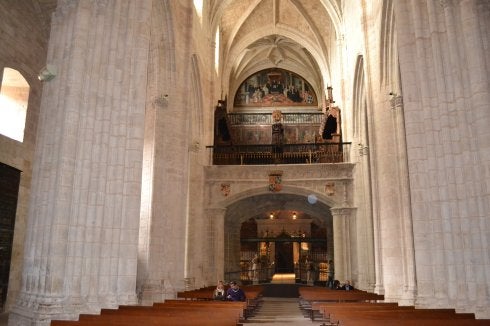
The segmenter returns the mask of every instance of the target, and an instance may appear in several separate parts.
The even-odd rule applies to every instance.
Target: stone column
[[[8,321],[13,325],[49,325],[51,319],[72,319],[82,312],[95,312],[103,308],[136,302],[135,288],[142,156],[149,29],[147,23],[151,3],[145,0],[138,3],[127,1],[59,1],[52,25],[47,62],[55,66],[59,72],[55,78],[44,85],[33,173],[32,190],[29,207],[21,292]]]
[[[224,241],[226,250],[224,253],[225,274],[227,272],[235,272],[240,271],[240,232],[241,222],[228,217],[224,225],[224,230],[228,231],[224,233]],[[240,276],[234,274],[234,279]]]
[[[146,101],[148,112],[146,123],[149,129],[145,136],[145,177],[151,185],[145,184],[143,201],[145,212],[142,212],[142,219],[146,224],[140,247],[138,286],[142,303],[148,304],[167,298],[174,298],[177,292],[185,289],[189,284],[185,271],[186,261],[188,208],[189,156],[189,120],[190,74],[191,58],[189,41],[192,24],[184,24],[174,29],[174,23],[191,21],[192,13],[189,2],[152,0],[150,51],[149,56],[148,85]],[[175,15],[181,15],[177,20]]]
[[[465,165],[457,170],[457,175],[464,175],[464,184],[458,184],[457,200],[465,199],[466,205],[460,204],[460,216],[461,233],[457,234],[464,258],[465,273],[462,278],[466,280],[466,284],[462,284],[455,290],[458,295],[458,306],[475,311],[477,318],[490,318],[490,259],[490,227],[488,222],[490,197],[488,187],[490,183],[490,176],[487,172],[490,164],[490,133],[488,127],[490,123],[490,72],[488,47],[484,45],[489,43],[490,39],[488,32],[490,28],[489,15],[490,7],[488,1],[477,1],[461,0],[459,4],[462,40],[464,45],[464,71],[467,71],[467,78],[463,79],[467,98],[459,109],[463,112],[468,123],[469,131],[467,135],[470,139],[466,148],[469,152],[465,158]],[[466,290],[467,300],[462,299],[460,290],[463,286]],[[470,264],[472,274],[467,273]],[[469,113],[468,105],[471,109]]]
[[[335,273],[334,278],[342,282],[346,280],[351,280],[352,275],[351,274],[352,253],[351,238],[351,221],[354,217],[353,216],[354,208],[331,208],[333,219],[334,245],[334,267]]]
[[[226,208],[209,208],[205,210],[206,219],[208,222],[208,231],[207,233],[208,241],[205,242],[209,244],[207,252],[207,259],[203,259],[203,264],[209,266],[208,271],[208,280],[212,285],[218,280],[224,280],[225,276],[224,274],[226,265],[229,265],[225,260],[225,239],[228,238],[225,226],[225,220]],[[240,238],[239,233],[238,235],[238,241]]]
[[[397,159],[396,170],[397,168],[396,178],[398,187],[397,191],[399,206],[398,211],[401,238],[400,240],[401,260],[403,277],[397,277],[403,283],[403,290],[401,293],[401,303],[413,306],[416,294],[415,261],[412,219],[410,203],[410,186],[408,176],[408,170],[407,149],[405,131],[405,125],[403,107],[403,100],[402,96],[394,96],[390,101],[393,123],[395,146],[395,151]]]

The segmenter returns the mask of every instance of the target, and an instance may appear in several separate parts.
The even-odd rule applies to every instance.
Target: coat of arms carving
[[[333,196],[335,193],[335,183],[327,183],[325,186],[325,193],[329,196]]]
[[[279,192],[282,188],[282,171],[273,171],[269,173],[269,190],[273,192]]]
[[[228,183],[222,183],[221,186],[221,192],[224,197],[226,197],[230,194],[231,190],[231,185]]]

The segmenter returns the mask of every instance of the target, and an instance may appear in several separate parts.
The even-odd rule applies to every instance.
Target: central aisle
[[[257,311],[254,316],[247,319],[243,324],[244,326],[259,325],[263,326],[266,325],[277,325],[300,326],[304,325],[315,326],[325,324],[321,321],[316,321],[312,322],[309,318],[304,317],[299,307],[299,298],[293,298],[263,297],[263,302],[261,306]]]

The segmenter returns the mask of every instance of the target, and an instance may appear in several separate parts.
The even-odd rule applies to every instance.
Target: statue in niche
[[[280,110],[276,110],[272,112],[273,123],[272,128],[272,138],[273,152],[276,153],[282,153],[283,149],[284,137],[284,130],[283,126],[281,122],[282,116],[282,114]]]

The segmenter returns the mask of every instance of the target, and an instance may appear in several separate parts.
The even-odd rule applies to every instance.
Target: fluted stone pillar
[[[352,252],[353,248],[352,243],[354,235],[352,235],[352,230],[351,228],[354,217],[355,209],[351,208],[331,208],[331,212],[333,217],[334,249],[334,262],[335,278],[341,282],[352,279],[351,269],[352,271]]]
[[[138,281],[138,287],[141,303],[148,304],[168,298],[175,298],[177,293],[190,284],[186,274],[187,227],[190,218],[189,213],[189,125],[190,111],[189,107],[191,54],[189,38],[192,24],[185,23],[177,27],[173,24],[192,21],[192,3],[187,1],[164,1],[152,0],[151,31],[149,61],[147,99],[148,117],[145,124],[150,128],[145,136],[145,168],[144,175],[151,184],[145,184],[143,203],[146,210],[141,216],[146,225],[141,239]]]
[[[224,267],[225,273],[230,272],[235,272],[240,271],[240,232],[241,222],[238,222],[229,217],[228,217],[224,224],[224,230],[228,230],[224,235],[224,247],[226,250],[224,253],[224,261],[225,265]],[[233,277],[239,277],[239,274]]]
[[[205,217],[208,223],[208,239],[209,247],[207,251],[207,257],[206,262],[209,267],[207,273],[209,284],[213,284],[218,280],[224,280],[225,276],[223,273],[225,267],[228,263],[225,260],[225,241],[222,240],[230,238],[225,233],[225,220],[226,208],[210,208],[205,210]],[[240,236],[238,233],[238,240],[240,240]],[[240,251],[240,247],[238,247],[238,254]]]
[[[397,192],[399,207],[398,213],[400,229],[400,244],[401,256],[400,263],[402,266],[402,271],[403,275],[398,277],[399,282],[403,285],[399,301],[401,304],[412,305],[414,304],[416,293],[415,262],[413,232],[412,219],[410,204],[410,189],[408,175],[408,167],[403,106],[403,100],[402,96],[394,96],[390,101],[394,130],[395,149],[397,160],[396,164],[397,172],[397,183],[398,187]]]
[[[489,178],[485,170],[488,165],[488,149],[490,145],[488,127],[490,120],[489,103],[488,62],[483,43],[488,43],[488,19],[489,5],[487,1],[464,0],[441,0],[422,2],[397,2],[394,6],[396,12],[404,105],[408,162],[409,169],[417,287],[417,305],[433,307],[454,307],[461,311],[475,312],[479,318],[489,316],[488,308],[490,278],[488,272],[489,268],[488,247],[482,239],[488,238],[488,193],[485,189]]]
[[[58,75],[44,85],[28,218],[21,292],[9,318],[10,325],[49,325],[51,319],[74,318],[79,312],[96,312],[101,308],[136,302],[135,290],[144,118],[149,29],[146,23],[150,10],[149,1],[77,1],[60,1],[53,18],[47,62],[57,67]]]

